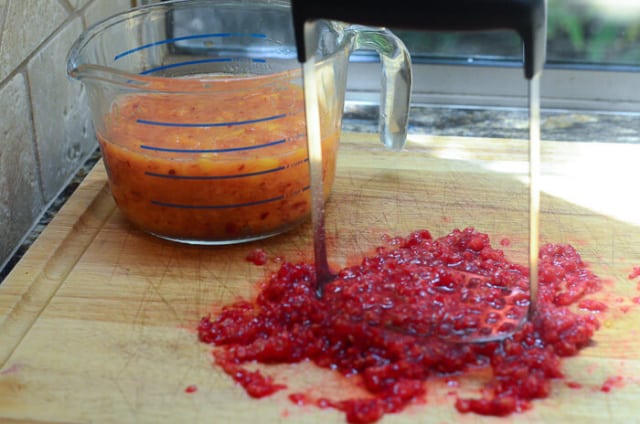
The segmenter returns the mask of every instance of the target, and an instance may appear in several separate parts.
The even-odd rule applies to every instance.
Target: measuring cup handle
[[[349,28],[353,35],[352,49],[374,49],[380,57],[382,65],[380,108],[378,128],[381,140],[386,147],[393,150],[401,150],[406,142],[412,82],[412,70],[410,54],[402,41],[389,30],[382,28],[376,28],[354,25]]]

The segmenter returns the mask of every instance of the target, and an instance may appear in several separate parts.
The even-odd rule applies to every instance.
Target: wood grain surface
[[[278,266],[277,257],[294,262],[312,259],[310,224],[306,224],[284,235],[243,245],[211,247],[182,245],[158,239],[138,231],[127,223],[111,199],[102,163],[98,164],[0,287],[0,423],[312,423],[345,422],[340,412],[292,405],[285,391],[261,400],[254,400],[212,364],[211,347],[198,343],[194,330],[196,322],[216,305],[253,295],[259,282]],[[543,142],[543,184],[541,230],[543,242],[572,243],[607,284],[598,296],[609,305],[592,345],[563,363],[567,379],[555,382],[551,398],[535,402],[532,411],[501,419],[457,414],[444,381],[429,382],[426,402],[385,418],[384,423],[427,422],[640,422],[640,305],[634,303],[640,279],[628,279],[634,266],[640,266],[640,208],[637,193],[639,146],[602,143],[569,143]],[[412,136],[405,152],[386,152],[371,134],[343,134],[339,155],[337,179],[327,210],[327,231],[331,261],[336,266],[348,265],[380,243],[384,235],[402,235],[424,227],[439,237],[458,227],[473,226],[489,234],[514,260],[527,261],[527,141]],[[327,370],[319,370],[305,364],[265,368],[293,388],[314,387],[336,393],[353,388]],[[256,248],[264,249],[272,259],[263,268],[244,260]],[[608,394],[600,389],[609,377],[622,377]],[[192,384],[198,388],[193,394],[184,392]],[[568,388],[566,381],[578,383],[580,388]]]

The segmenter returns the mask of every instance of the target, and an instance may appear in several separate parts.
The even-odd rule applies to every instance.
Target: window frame
[[[443,63],[423,61],[413,61],[412,105],[435,105],[520,108],[527,107],[528,88],[521,62],[501,62]],[[606,113],[640,113],[640,72],[630,68],[599,69],[593,66],[547,64],[541,75],[541,107],[545,109],[584,110]],[[374,57],[359,54],[350,62],[347,83],[347,102],[377,103],[381,84],[381,66]]]

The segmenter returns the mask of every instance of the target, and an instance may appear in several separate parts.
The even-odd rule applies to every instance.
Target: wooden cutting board
[[[0,423],[111,423],[268,423],[279,422],[312,423],[345,422],[340,412],[291,405],[285,391],[259,401],[250,398],[212,363],[209,347],[198,343],[193,330],[198,319],[209,312],[213,305],[251,296],[265,275],[277,268],[276,256],[295,261],[311,259],[310,224],[273,239],[235,246],[203,247],[176,244],[145,235],[126,222],[111,199],[102,163],[98,164],[0,287]],[[639,145],[543,142],[542,241],[573,244],[607,283],[600,297],[610,305],[592,345],[564,363],[567,380],[580,384],[581,388],[569,388],[564,381],[555,382],[551,398],[535,402],[532,411],[502,419],[457,414],[445,383],[438,381],[429,384],[426,404],[412,406],[402,413],[387,416],[383,422],[640,422],[640,306],[631,300],[639,295],[638,281],[627,278],[635,266],[640,266],[640,209],[637,192]],[[340,148],[337,179],[327,210],[327,231],[332,262],[338,266],[349,263],[381,242],[383,234],[404,235],[413,229],[426,228],[438,237],[457,227],[473,226],[491,235],[513,259],[526,261],[527,220],[526,141],[412,136],[404,153],[386,152],[370,134],[344,134]],[[302,364],[268,369],[291,387],[326,387],[330,390],[345,390],[345,383],[328,371]],[[255,248],[262,248],[274,259],[261,268],[244,259]],[[600,389],[609,377],[621,377],[608,394]],[[195,393],[185,393],[186,386],[197,386]]]

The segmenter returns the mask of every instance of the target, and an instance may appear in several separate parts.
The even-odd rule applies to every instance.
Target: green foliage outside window
[[[629,1],[603,0],[548,0],[548,61],[558,63],[575,63],[625,65],[640,66],[640,0],[635,4]],[[468,58],[519,58],[521,54],[521,41],[514,33],[505,31],[470,33],[427,33],[396,31],[418,58],[422,54],[437,58],[463,57]]]

